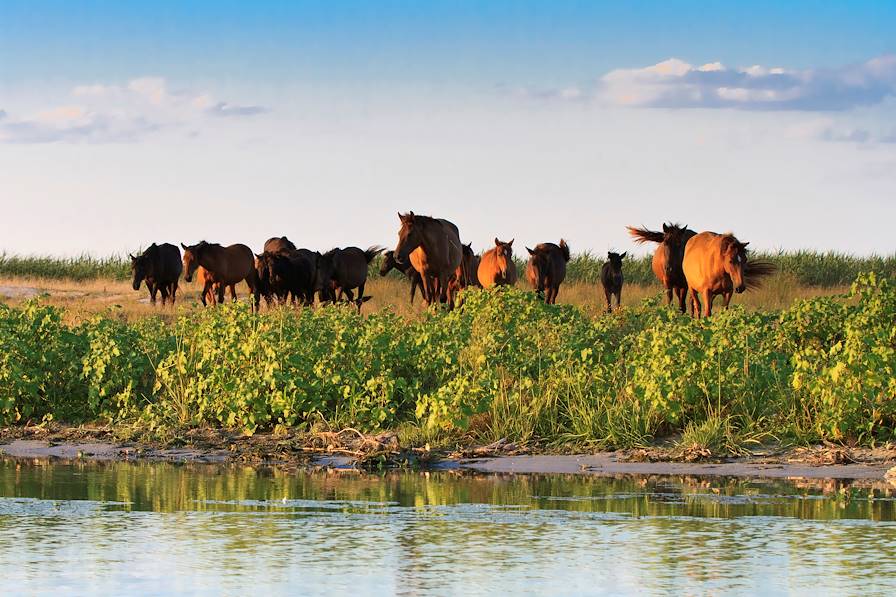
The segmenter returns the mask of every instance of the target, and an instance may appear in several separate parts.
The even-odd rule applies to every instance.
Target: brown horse
[[[217,298],[218,302],[224,303],[224,287],[229,286],[232,300],[236,300],[235,284],[245,281],[254,297],[254,308],[257,309],[260,301],[255,264],[255,257],[250,248],[242,244],[235,244],[227,247],[202,241],[196,245],[188,246],[182,243],[181,245],[184,250],[183,261],[185,281],[190,282],[197,268],[201,266],[207,270],[208,276],[206,286],[210,283],[218,285]]]
[[[479,281],[483,288],[490,288],[497,285],[514,285],[518,278],[512,250],[513,239],[507,243],[495,238],[495,247],[485,252],[481,258],[477,273]]]
[[[277,253],[295,251],[297,247],[285,236],[281,237],[272,237],[265,242],[263,249],[263,253]]]
[[[220,285],[215,284],[207,270],[201,266],[196,269],[195,275],[198,284],[202,289],[200,293],[200,298],[203,305],[210,303],[214,306],[217,302],[216,295]]]
[[[724,299],[724,306],[728,308],[733,292],[741,293],[750,288],[755,288],[761,286],[761,278],[775,272],[774,264],[759,261],[749,262],[746,248],[749,243],[742,243],[730,233],[722,235],[711,232],[703,232],[693,236],[688,242],[684,253],[683,268],[691,293],[691,313],[698,319],[701,315],[700,294],[704,299],[702,315],[708,317],[712,315],[712,307],[715,296],[722,295]]]
[[[398,235],[398,241],[394,253],[400,256],[408,255],[411,263],[420,274],[423,282],[424,299],[429,305],[438,297],[441,302],[447,302],[450,308],[454,308],[454,297],[448,286],[456,274],[457,268],[461,265],[463,256],[462,247],[457,226],[447,220],[415,215],[412,211],[403,215],[398,213],[401,225]]]
[[[566,273],[566,265],[570,259],[570,250],[565,240],[561,239],[559,245],[552,243],[543,243],[536,245],[535,249],[526,248],[530,256],[526,269],[526,275],[529,282],[538,295],[544,299],[547,304],[555,304],[560,285],[564,281]]]
[[[322,255],[318,260],[317,270],[318,280],[323,290],[329,291],[329,300],[347,300],[357,306],[359,310],[364,301],[364,291],[368,275],[369,265],[376,256],[383,252],[384,248],[373,246],[365,251],[357,247],[350,247],[342,249],[334,249]],[[357,289],[358,301],[355,300],[354,289]]]
[[[694,236],[696,232],[678,224],[663,224],[663,232],[653,231],[643,228],[628,227],[629,233],[634,238],[636,243],[654,242],[659,244],[653,256],[652,267],[653,271],[665,290],[667,306],[671,303],[673,294],[678,298],[680,312],[685,312],[688,287],[682,267],[686,243]]]

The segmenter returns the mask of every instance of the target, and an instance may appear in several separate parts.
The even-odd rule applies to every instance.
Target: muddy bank
[[[880,481],[892,479],[896,482],[896,476],[886,473],[896,465],[896,455],[887,450],[858,452],[849,462],[828,462],[830,448],[802,448],[775,455],[725,459],[714,462],[632,461],[632,453],[612,452],[572,455],[533,454],[497,455],[470,458],[427,452],[425,457],[415,458],[414,451],[402,451],[395,448],[392,460],[382,460],[384,466],[414,466],[424,469],[465,471],[489,474],[568,474],[609,476],[628,475],[651,476],[712,476],[787,479],[826,479]],[[210,442],[174,447],[144,445],[100,439],[11,437],[0,435],[0,455],[13,458],[34,459],[121,461],[135,460],[186,463],[240,463],[261,466],[286,466],[292,468],[353,468],[364,461],[363,456],[331,445],[315,449],[297,448],[286,440],[269,436],[256,436],[252,438],[230,438],[222,443]]]
[[[749,458],[732,459],[724,462],[634,462],[621,460],[618,453],[598,453],[589,455],[532,455],[504,456],[456,461],[458,467],[486,473],[539,473],[615,475],[623,474],[642,475],[724,476],[766,478],[846,479],[879,480],[884,478],[888,470],[896,465],[896,461],[884,461],[877,463],[860,463],[813,465],[803,462],[791,462],[785,459]]]

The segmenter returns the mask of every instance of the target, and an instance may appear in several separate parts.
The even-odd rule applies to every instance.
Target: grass
[[[95,278],[81,279],[2,275],[0,279],[0,299],[12,305],[20,305],[34,294],[43,295],[43,303],[65,308],[67,320],[80,321],[99,313],[113,313],[117,317],[130,320],[157,314],[169,321],[200,306],[198,299],[199,289],[195,283],[187,283],[181,280],[176,308],[149,305],[146,287],[137,292],[132,290],[130,281],[110,278]],[[815,287],[800,285],[794,276],[782,273],[770,277],[760,289],[736,296],[732,302],[750,310],[787,308],[795,301],[815,297],[841,294],[848,290],[848,286]],[[405,317],[418,318],[426,311],[418,293],[413,306],[409,299],[410,285],[403,278],[391,276],[383,278],[377,274],[369,279],[365,293],[374,297],[363,306],[365,314],[389,310]],[[605,300],[599,283],[568,281],[561,288],[557,303],[578,306],[592,316],[597,316],[605,310]],[[642,284],[629,283],[623,289],[622,306],[633,307],[648,299],[659,299],[663,289],[656,283]],[[242,283],[237,290],[240,297],[246,297],[249,289]],[[527,283],[519,282],[518,288],[528,289]]]
[[[884,256],[859,256],[833,251],[825,252],[806,250],[794,251],[762,252],[751,253],[751,258],[770,261],[776,264],[781,272],[794,280],[797,285],[820,287],[842,287],[850,285],[860,273],[872,272],[888,278],[896,275],[896,254]],[[103,279],[121,281],[130,277],[130,262],[126,255],[98,257],[87,254],[67,258],[44,255],[21,255],[2,253],[0,257],[0,277],[22,277],[48,279],[88,280]],[[587,251],[573,254],[568,266],[567,282],[593,284],[598,282],[605,258]],[[624,272],[628,283],[639,286],[648,286],[656,283],[651,267],[651,255],[626,258]],[[370,266],[371,277],[377,275],[380,261],[380,256]],[[525,262],[517,256],[517,266],[521,275],[525,270]],[[401,274],[392,273],[397,279]]]

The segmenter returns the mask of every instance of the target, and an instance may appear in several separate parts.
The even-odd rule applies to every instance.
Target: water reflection
[[[760,483],[741,479],[599,478],[580,476],[480,476],[451,473],[397,473],[381,476],[335,473],[309,474],[237,467],[135,463],[28,464],[3,459],[0,472],[0,593],[27,591],[63,594],[155,593],[244,594],[249,586],[259,593],[350,594],[643,593],[816,593],[820,586],[830,592],[892,594],[896,586],[896,503],[888,489],[862,489],[843,484]]]

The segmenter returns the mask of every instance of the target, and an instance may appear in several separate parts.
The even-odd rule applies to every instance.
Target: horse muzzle
[[[739,294],[743,293],[746,289],[746,285],[742,284],[736,288],[735,291],[735,292]]]

